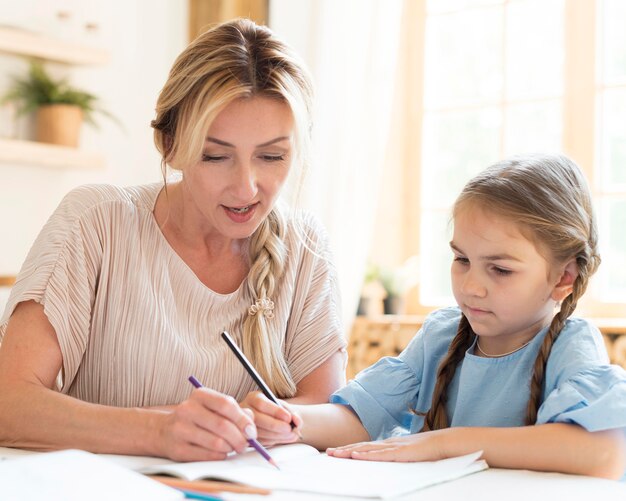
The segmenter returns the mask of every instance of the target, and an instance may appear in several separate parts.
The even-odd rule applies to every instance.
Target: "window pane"
[[[505,138],[505,155],[539,152],[554,152],[561,151],[562,129],[562,113],[560,100],[525,103],[510,106],[507,111]]]
[[[601,143],[600,148],[600,176],[604,191],[626,190],[626,128],[624,122],[626,115],[626,88],[608,89],[600,95],[600,128],[599,135]]]
[[[429,112],[424,114],[424,128],[422,170],[422,204],[427,207],[445,208],[450,206],[468,179],[495,161],[499,159],[501,113],[497,107],[483,109],[455,111],[447,112]]]
[[[447,12],[481,6],[498,4],[502,4],[505,0],[427,0],[427,11],[429,14]]]
[[[609,302],[626,302],[626,230],[626,198],[605,200],[602,204],[598,220],[600,224],[600,239],[602,263],[598,272],[598,281],[600,285],[598,291],[602,300]]]
[[[450,211],[422,211],[420,239],[422,243],[422,254],[420,260],[420,303],[430,306],[439,305],[450,305],[454,304],[450,283],[450,268],[453,255],[449,246],[452,235],[452,227],[450,223]]]
[[[512,2],[507,6],[506,43],[506,99],[513,99],[554,96],[560,96],[563,91],[564,37],[563,17],[564,9],[563,0],[533,0]]]
[[[499,7],[490,7],[457,12],[452,14],[428,17],[426,22],[425,73],[425,107],[430,108],[441,106],[453,106],[463,104],[499,100],[501,95],[502,81],[502,39],[503,9]]]
[[[600,41],[602,53],[602,80],[606,83],[610,83],[615,80],[619,80],[626,77],[626,2],[623,0],[603,0],[601,3]]]

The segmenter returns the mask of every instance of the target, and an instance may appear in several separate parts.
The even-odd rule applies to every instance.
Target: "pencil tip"
[[[274,467],[280,471],[280,468],[276,462],[272,459],[269,460],[269,461]]]

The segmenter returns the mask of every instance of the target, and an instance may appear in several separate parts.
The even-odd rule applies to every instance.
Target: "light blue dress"
[[[457,307],[438,310],[427,318],[422,328],[398,357],[386,357],[361,372],[343,388],[331,395],[330,402],[348,405],[354,410],[373,440],[417,432],[422,428],[424,418],[410,411],[426,412],[430,408],[438,367],[456,333],[461,312]],[[538,412],[537,423],[575,423],[590,431],[596,431],[620,428],[626,431],[626,371],[616,365],[610,365],[601,334],[593,325],[584,319],[570,318],[554,344],[548,360],[544,382],[543,402]],[[510,355],[497,358],[475,357],[473,344],[459,365],[448,391],[447,415],[452,426],[481,426],[500,427],[523,426],[530,392],[529,388],[534,362],[547,328],[539,333],[526,347]]]

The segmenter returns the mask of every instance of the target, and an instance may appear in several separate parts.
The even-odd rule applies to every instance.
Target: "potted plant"
[[[394,268],[380,268],[379,280],[386,292],[386,296],[383,300],[384,310],[384,314],[401,314],[404,309],[404,304],[405,296],[409,289],[417,285],[419,274],[419,264],[417,256],[410,256],[400,267]]]
[[[36,141],[74,147],[78,145],[80,129],[83,120],[95,126],[93,115],[97,113],[101,113],[115,120],[113,116],[97,106],[98,98],[90,93],[71,87],[65,79],[57,80],[52,79],[40,62],[32,60],[27,77],[13,77],[13,84],[1,99],[2,103],[13,102],[16,106],[17,115],[36,112]]]

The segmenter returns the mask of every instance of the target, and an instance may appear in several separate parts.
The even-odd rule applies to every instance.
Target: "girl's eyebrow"
[[[213,137],[207,136],[205,139],[205,141],[214,143],[226,147],[235,148],[235,145],[232,144]],[[255,147],[265,147],[273,144],[279,142],[290,139],[290,136],[280,136],[270,140],[266,142],[260,144]]]
[[[479,259],[482,261],[499,261],[504,260],[515,261],[519,262],[522,261],[518,258],[509,254],[504,253],[502,254],[498,254],[485,256],[481,256]],[[465,253],[460,249],[451,241],[449,244],[452,249],[460,254],[465,255]]]

